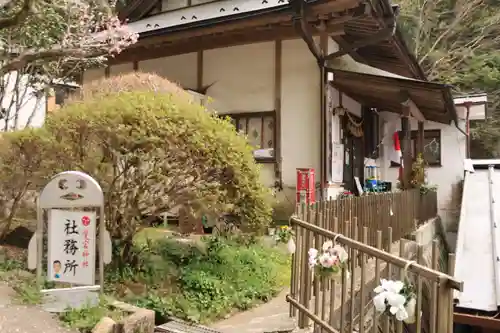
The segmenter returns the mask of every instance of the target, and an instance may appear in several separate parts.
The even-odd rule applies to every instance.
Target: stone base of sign
[[[103,317],[92,330],[92,333],[115,333],[115,328],[116,322],[112,319],[108,317]]]
[[[42,307],[46,312],[59,313],[67,311],[70,308],[77,309],[96,306],[99,304],[99,296],[100,286],[96,285],[97,286],[89,286],[69,288],[65,288],[41,290],[43,296],[42,303]]]
[[[94,327],[92,333],[154,333],[155,325],[155,312],[150,310],[136,307],[126,303],[115,301],[109,305],[129,314],[118,322],[113,321],[111,318],[105,317]]]

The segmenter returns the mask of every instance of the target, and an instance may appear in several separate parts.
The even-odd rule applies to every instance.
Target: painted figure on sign
[[[61,262],[59,260],[55,260],[53,263],[54,278],[58,279],[60,278],[60,274],[59,274],[61,270]]]

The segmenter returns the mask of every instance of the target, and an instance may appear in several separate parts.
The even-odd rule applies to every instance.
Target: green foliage
[[[101,298],[99,304],[96,306],[89,306],[78,309],[69,309],[65,312],[62,312],[59,316],[59,318],[68,328],[75,329],[82,333],[90,333],[99,321],[105,316],[117,321],[121,320],[124,315],[122,311],[112,308],[104,298]]]
[[[251,149],[244,137],[239,135],[229,121],[211,115],[202,107],[191,102],[186,93],[162,94],[145,89],[154,83],[156,87],[166,86],[165,90],[171,89],[173,85],[166,80],[144,74],[130,74],[108,85],[101,81],[97,92],[94,85],[82,90],[82,100],[70,103],[47,121],[46,128],[57,138],[59,162],[64,164],[66,169],[80,169],[94,176],[106,192],[107,209],[106,216],[110,219],[109,227],[115,238],[131,240],[143,215],[155,216],[179,206],[185,208],[194,215],[217,215],[224,212],[237,215],[244,225],[254,230],[264,227],[269,223],[270,209],[267,199],[268,191],[259,182],[259,170],[252,156]]]
[[[401,18],[398,23],[408,38],[409,45],[430,80],[437,80],[453,85],[457,93],[465,93],[484,92],[488,94],[489,106],[489,111],[493,118],[472,129],[473,137],[476,143],[473,147],[484,151],[481,157],[498,156],[498,144],[500,140],[500,124],[498,120],[498,116],[500,101],[500,92],[498,88],[500,81],[500,57],[497,51],[500,46],[498,36],[500,32],[500,5],[497,1],[479,0],[462,1],[444,0],[427,1],[417,0],[403,0],[399,2],[401,6]]]
[[[36,277],[25,269],[25,262],[13,259],[7,258],[0,264],[0,280],[7,283],[16,293],[15,298],[19,303],[31,305],[40,303],[42,299],[42,295],[36,283]]]
[[[28,189],[36,189],[59,170],[81,170],[93,176],[100,184],[105,192],[106,216],[109,230],[116,241],[117,255],[124,262],[131,260],[130,253],[134,235],[147,223],[143,216],[155,217],[181,206],[193,215],[217,216],[223,213],[234,214],[246,229],[257,231],[264,229],[270,221],[271,211],[268,199],[269,191],[259,182],[260,173],[246,139],[237,133],[230,122],[210,114],[202,107],[193,103],[185,92],[165,79],[150,74],[130,74],[125,76],[101,81],[82,89],[81,94],[59,111],[48,118],[43,129],[21,131],[7,135],[7,144],[0,149],[0,174],[4,175],[9,183],[0,184],[8,192],[11,183],[19,182],[9,200],[24,198]]]
[[[135,276],[143,276],[145,271],[155,275],[145,278],[150,289],[139,295],[129,296],[131,301],[137,305],[155,310],[159,319],[168,316],[176,316],[196,322],[207,322],[226,315],[235,309],[244,310],[259,302],[269,300],[288,282],[289,268],[289,257],[276,249],[267,247],[258,243],[242,244],[238,241],[214,237],[203,240],[200,244],[186,244],[174,239],[157,240],[147,252],[143,252],[141,259],[142,266],[138,269],[139,273]]]
[[[33,191],[40,189],[51,173],[57,169],[52,160],[46,158],[50,152],[52,146],[52,142],[47,132],[42,129],[28,129],[21,131],[4,133],[0,141],[0,234],[0,238],[6,236],[12,224],[14,218],[31,211],[33,216],[35,212]]]

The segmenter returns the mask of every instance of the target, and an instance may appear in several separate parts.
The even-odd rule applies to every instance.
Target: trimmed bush
[[[3,133],[0,142],[0,239],[4,240],[11,228],[15,219],[34,220],[36,215],[35,198],[36,192],[43,187],[53,171],[57,171],[57,166],[54,162],[54,156],[51,155],[53,143],[51,136],[43,129],[26,129],[22,131]]]
[[[21,171],[26,182],[35,184],[60,170],[81,170],[95,177],[105,191],[106,217],[112,237],[121,243],[121,258],[128,261],[133,237],[140,228],[148,222],[142,219],[146,216],[155,217],[164,212],[175,211],[181,208],[196,216],[204,215],[217,216],[223,213],[233,213],[245,227],[254,231],[264,229],[270,221],[271,211],[268,191],[259,181],[259,170],[252,155],[252,150],[243,136],[239,135],[229,121],[210,114],[201,106],[193,103],[188,93],[166,80],[154,75],[133,73],[125,76],[98,81],[86,87],[59,111],[48,118],[43,129],[22,131],[10,136],[11,144],[4,152],[8,155],[22,153],[16,145],[25,145],[30,173]],[[15,162],[12,158],[3,166],[21,166],[22,161]],[[44,151],[34,150],[43,147]]]

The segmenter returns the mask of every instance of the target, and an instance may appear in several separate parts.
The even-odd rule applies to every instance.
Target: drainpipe
[[[466,158],[470,158],[470,120],[469,122],[470,112],[471,102],[467,102],[465,103],[466,111],[466,120],[465,118],[466,126]]]

